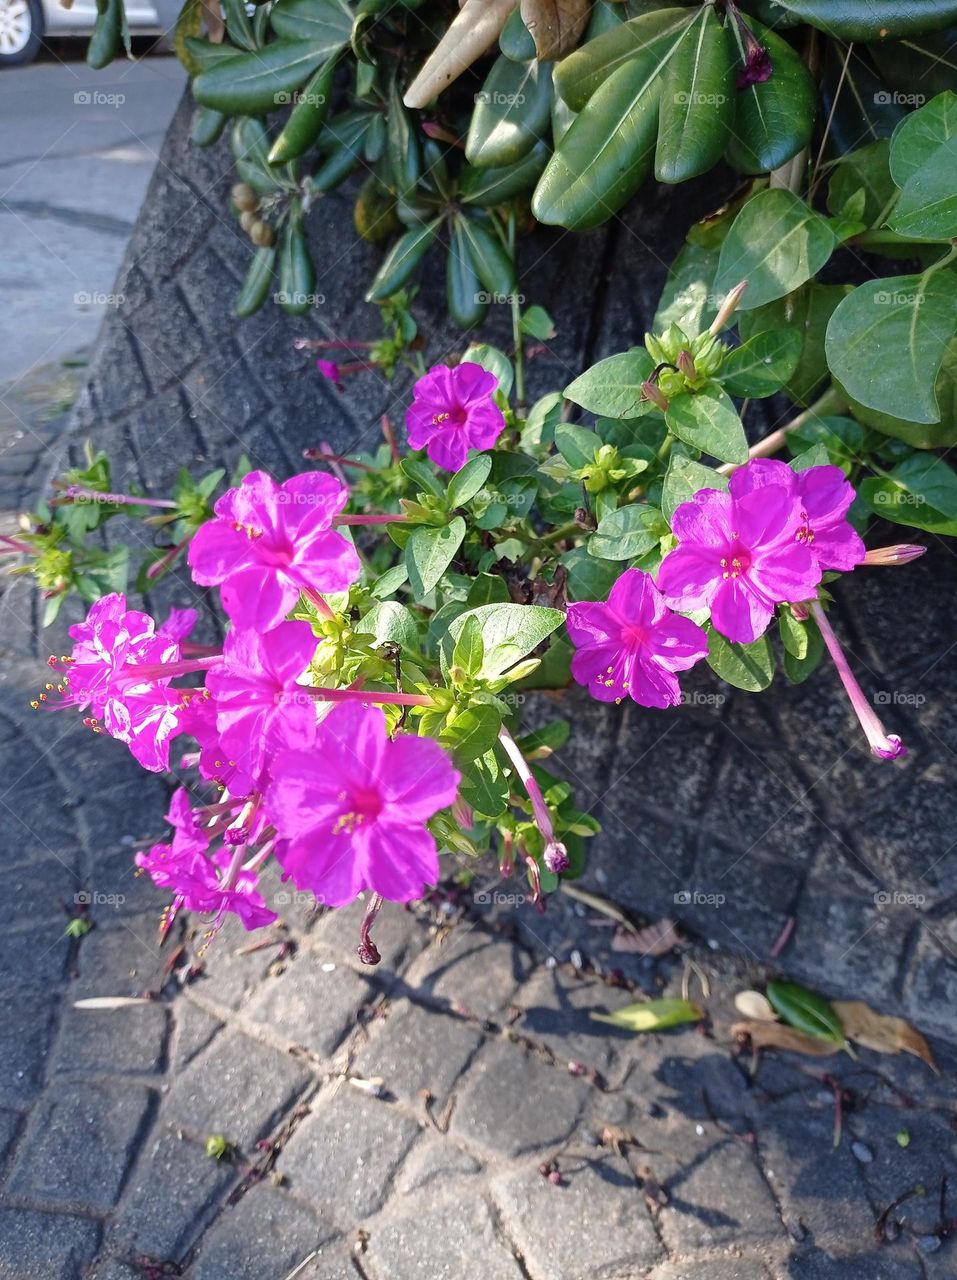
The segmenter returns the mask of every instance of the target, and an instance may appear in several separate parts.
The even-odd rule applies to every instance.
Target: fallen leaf
[[[731,1029],[732,1036],[736,1038],[745,1036],[749,1038],[754,1048],[778,1048],[812,1056],[829,1056],[837,1052],[843,1047],[841,1043],[805,1033],[797,1029],[778,1022],[752,1020],[734,1024]]]
[[[108,1010],[143,1004],[149,1004],[155,1002],[149,997],[116,997],[98,997],[82,999],[74,1002],[74,1007],[78,1009],[95,1010]]]
[[[772,981],[767,984],[767,996],[774,1010],[787,1024],[807,1034],[835,1042],[840,1047],[846,1038],[840,1021],[831,1003],[818,993],[798,984],[784,981]]]
[[[682,944],[683,940],[674,921],[666,917],[635,932],[621,927],[617,929],[611,943],[611,949],[616,952],[636,954],[643,956],[658,957],[666,954]]]
[[[849,1039],[876,1052],[892,1055],[904,1051],[918,1057],[939,1074],[931,1049],[923,1036],[901,1018],[877,1013],[863,1001],[834,1001],[833,1006]]]
[[[590,1017],[594,1020],[611,1024],[636,1032],[653,1031],[700,1020],[704,1015],[698,1007],[683,999],[661,999],[634,1003],[609,1014],[591,1012]]]
[[[465,0],[464,4],[406,92],[402,101],[407,108],[424,108],[452,83],[475,61],[495,43],[510,13],[514,8],[514,0]]]
[[[752,990],[746,990],[736,994],[734,1001],[735,1007],[745,1019],[766,1022],[778,1022],[778,1017],[764,993]]]
[[[591,7],[591,0],[520,0],[521,16],[535,43],[537,55],[540,60],[558,60],[575,46],[587,22]]]

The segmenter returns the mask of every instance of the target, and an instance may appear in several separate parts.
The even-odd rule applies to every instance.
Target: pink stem
[[[178,508],[178,504],[172,500],[152,499],[118,493],[108,493],[87,489],[80,486],[70,486],[64,491],[63,498],[55,501],[86,499],[105,504],[122,505],[135,505],[174,510]]]
[[[122,679],[136,682],[147,679],[173,678],[209,669],[222,659],[222,651],[204,657],[190,658],[169,663],[143,664],[128,663],[124,665]]]
[[[393,523],[401,523],[408,522],[409,518],[406,514],[375,514],[371,515],[340,515],[333,518],[333,526],[362,526],[383,525]]]
[[[0,542],[7,544],[7,548],[12,552],[17,552],[27,554],[35,554],[34,549],[27,544],[6,535],[0,535]]]
[[[503,726],[499,733],[499,739],[524,786],[529,797],[535,821],[545,843],[544,860],[549,869],[557,874],[568,867],[569,863],[566,848],[556,839],[550,813],[539,786],[528,764],[508,729]]]
[[[318,701],[329,702],[357,702],[367,704],[432,707],[433,701],[428,695],[371,691],[353,689],[339,689],[302,687],[302,692]]]
[[[319,592],[311,587],[303,591],[306,596],[315,607],[320,618],[327,620],[332,620],[335,616],[334,612]]]
[[[815,601],[809,604],[809,611],[820,629],[823,639],[874,755],[881,759],[893,759],[908,753],[898,735],[888,735],[880,719],[872,708],[855,677],[837,638],[819,602]]]
[[[387,414],[383,414],[381,420],[381,426],[385,440],[389,446],[394,464],[400,462],[401,456],[390,419]]]
[[[190,542],[192,534],[188,534],[162,557],[151,565],[146,572],[147,579],[153,580],[170,567]]]

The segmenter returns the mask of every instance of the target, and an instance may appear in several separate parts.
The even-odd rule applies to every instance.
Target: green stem
[[[575,534],[579,534],[583,532],[582,528],[577,521],[571,521],[559,527],[549,533],[537,540],[543,545],[551,545]]]
[[[523,335],[521,328],[521,306],[517,289],[512,294],[510,300],[513,336],[516,406],[516,413],[521,417],[525,416],[526,406]],[[516,232],[514,212],[510,212],[508,217],[507,234],[508,250],[514,264],[516,249]]]

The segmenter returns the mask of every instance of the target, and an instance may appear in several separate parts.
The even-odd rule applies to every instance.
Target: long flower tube
[[[560,874],[568,869],[570,862],[566,847],[556,838],[550,813],[537,781],[517,744],[508,729],[503,726],[499,734],[499,739],[529,796],[534,818],[545,843],[544,860],[546,867],[554,874]]]

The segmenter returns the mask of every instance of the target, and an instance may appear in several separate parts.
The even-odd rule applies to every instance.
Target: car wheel
[[[0,67],[27,64],[35,58],[39,50],[43,31],[42,9],[39,0],[0,0]]]

